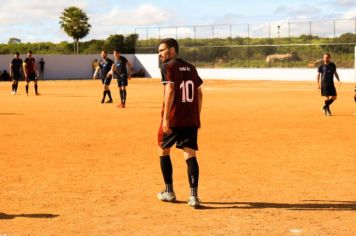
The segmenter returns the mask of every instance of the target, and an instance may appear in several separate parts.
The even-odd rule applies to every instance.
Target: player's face
[[[31,58],[32,57],[32,53],[29,52],[28,51],[27,56]]]
[[[118,59],[119,59],[120,55],[120,53],[116,51],[113,52],[115,53],[113,53],[115,58]]]
[[[102,58],[104,58],[104,60],[107,56],[107,53],[103,51],[101,54]]]
[[[19,59],[19,55],[17,54],[15,54],[15,58],[18,59]]]
[[[323,57],[323,61],[326,65],[327,64],[330,62],[330,56],[326,54],[324,54]]]
[[[172,59],[172,55],[171,51],[165,43],[161,44],[160,44],[158,49],[159,53],[159,58],[161,62],[166,62]]]

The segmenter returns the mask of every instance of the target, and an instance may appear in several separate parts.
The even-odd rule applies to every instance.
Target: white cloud
[[[82,8],[86,11],[87,3],[83,0],[73,2],[72,0],[50,1],[39,0],[23,1],[19,1],[3,0],[1,4],[6,7],[6,11],[0,11],[0,19],[2,31],[0,38],[0,42],[7,42],[10,37],[15,37],[20,38],[23,42],[42,41],[52,41],[56,42],[65,40],[69,40],[71,39],[61,32],[59,24],[59,17],[64,8],[75,5],[76,6]]]
[[[356,0],[336,0],[336,5],[344,7],[355,7],[356,5]]]
[[[153,25],[164,24],[172,15],[166,10],[157,7],[151,4],[145,4],[137,7],[137,8],[125,10],[122,10],[116,7],[112,9],[109,13],[101,17],[96,19],[96,22],[102,25],[127,25],[125,26],[131,25],[135,26],[140,25]]]
[[[290,19],[302,20],[307,19],[319,18],[324,15],[324,14],[323,10],[309,4],[304,4],[294,7],[285,6],[283,5],[279,6],[275,9],[274,13],[279,15],[288,17]]]
[[[347,19],[352,18],[356,18],[356,7],[353,7],[355,8],[349,10],[343,14],[342,18],[346,18]]]

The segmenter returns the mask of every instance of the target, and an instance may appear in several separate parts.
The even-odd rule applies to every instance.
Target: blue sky
[[[169,1],[157,0],[153,1],[133,0],[65,0],[55,1],[33,0],[29,1],[17,0],[2,0],[0,7],[0,43],[6,43],[10,37],[20,38],[23,42],[46,41],[58,42],[71,40],[58,26],[59,17],[64,8],[74,5],[83,8],[88,14],[92,28],[89,35],[82,40],[99,39],[105,39],[111,34],[121,33],[126,34],[134,32],[136,27],[149,26],[201,25],[218,24],[237,24],[259,22],[276,22],[344,18],[356,18],[356,0],[302,0],[290,2],[279,0],[261,1],[253,0],[245,1],[237,0],[213,1],[191,0]]]

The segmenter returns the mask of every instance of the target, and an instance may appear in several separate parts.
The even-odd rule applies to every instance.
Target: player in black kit
[[[103,102],[104,104],[106,95],[108,95],[109,99],[107,102],[107,103],[111,103],[113,102],[110,89],[108,89],[112,79],[112,75],[113,74],[109,73],[112,67],[113,63],[113,61],[109,58],[107,56],[107,52],[108,51],[104,50],[101,52],[101,56],[102,58],[100,59],[98,67],[96,69],[93,77],[96,78],[99,74],[100,79],[102,80],[102,84],[104,85],[103,97],[101,101],[102,104]]]
[[[12,61],[10,65],[10,75],[12,79],[13,83],[12,84],[12,94],[15,95],[17,94],[18,84],[18,82],[22,79],[23,75],[23,62],[21,58],[20,59],[19,54],[17,51],[15,54],[15,57]]]
[[[336,65],[332,62],[330,60],[331,56],[330,53],[324,53],[323,58],[323,64],[319,66],[318,71],[317,79],[318,87],[321,91],[321,95],[325,97],[325,104],[322,109],[322,110],[326,116],[331,116],[332,114],[331,113],[330,106],[337,98],[337,94],[334,83],[334,74],[340,85],[342,83],[341,82],[338,74],[336,70]]]
[[[117,49],[115,50],[114,51],[114,55],[115,59],[114,63],[112,67],[112,73],[115,78],[117,78],[118,86],[120,90],[120,94],[121,102],[118,106],[120,108],[125,108],[126,100],[127,95],[126,86],[128,86],[128,79],[131,79],[131,66],[127,59],[123,56],[122,57],[118,49]]]

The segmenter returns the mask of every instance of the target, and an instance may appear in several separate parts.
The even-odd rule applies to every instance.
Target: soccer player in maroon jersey
[[[35,60],[32,56],[32,51],[28,51],[27,53],[27,57],[24,61],[24,70],[26,85],[26,93],[28,96],[29,83],[30,81],[34,81],[35,93],[37,95],[39,95],[38,91],[37,78],[39,73],[35,64]]]
[[[165,190],[157,195],[158,199],[162,201],[173,202],[177,199],[173,188],[173,180],[172,176],[173,170],[170,155],[170,149],[175,143],[177,148],[182,149],[187,165],[188,178],[190,187],[190,196],[188,201],[188,205],[196,208],[201,204],[198,197],[198,192],[199,168],[196,156],[196,151],[198,150],[197,137],[200,126],[200,113],[202,105],[202,93],[201,86],[203,82],[199,76],[195,67],[181,59],[177,58],[179,47],[177,41],[172,38],[161,40],[159,47],[159,58],[162,63],[161,74],[162,72],[162,83],[164,86],[164,101],[162,113],[162,120],[159,129],[158,138],[160,161],[161,168],[165,184]]]

